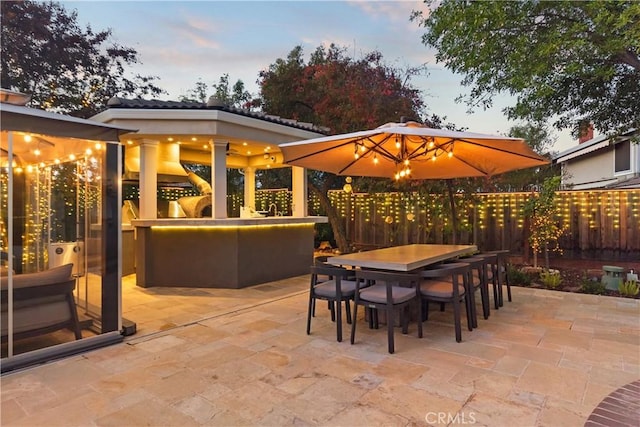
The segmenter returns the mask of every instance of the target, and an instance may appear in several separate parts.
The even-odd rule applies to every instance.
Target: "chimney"
[[[594,138],[594,127],[592,123],[588,122],[585,123],[580,125],[580,129],[579,144],[581,144]]]

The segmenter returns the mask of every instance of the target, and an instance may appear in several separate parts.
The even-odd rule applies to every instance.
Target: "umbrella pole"
[[[458,224],[456,212],[454,196],[453,191],[452,180],[448,179],[446,181],[447,191],[449,199],[451,212],[452,226],[452,244],[457,244],[457,234]]]

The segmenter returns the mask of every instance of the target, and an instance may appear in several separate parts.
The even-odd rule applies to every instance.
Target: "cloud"
[[[167,30],[177,37],[176,42],[186,43],[200,48],[209,49],[220,49],[221,45],[217,38],[220,32],[220,26],[214,21],[199,17],[187,16],[183,19],[173,19],[167,23]]]

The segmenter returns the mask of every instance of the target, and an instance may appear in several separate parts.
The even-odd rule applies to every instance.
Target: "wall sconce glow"
[[[74,154],[70,154],[69,157],[70,160],[73,161],[77,158],[76,157]]]
[[[28,143],[32,141],[32,139],[31,135],[26,134],[25,136],[24,134],[24,141]]]
[[[92,154],[92,150],[89,148],[88,147],[85,151],[85,154],[89,156],[90,155]]]
[[[96,143],[95,145],[95,149],[97,150],[101,150],[102,149],[102,145],[100,143]]]

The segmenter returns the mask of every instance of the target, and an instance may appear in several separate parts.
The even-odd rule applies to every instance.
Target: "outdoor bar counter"
[[[135,248],[137,285],[143,287],[241,288],[271,281],[307,274],[313,261],[314,239],[314,223],[327,223],[327,218],[319,216],[301,217],[276,216],[260,218],[232,218],[222,219],[200,218],[154,219],[150,220],[140,219],[131,221],[136,233]]]

